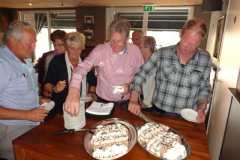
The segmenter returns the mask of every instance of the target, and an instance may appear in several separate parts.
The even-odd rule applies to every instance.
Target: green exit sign
[[[144,6],[143,9],[143,11],[154,11],[154,6]]]

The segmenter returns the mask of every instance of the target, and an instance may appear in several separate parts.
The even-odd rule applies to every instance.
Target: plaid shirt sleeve
[[[150,58],[139,68],[135,74],[132,82],[130,88],[131,92],[133,90],[138,92],[139,94],[141,91],[141,87],[145,84],[149,77],[155,73],[156,73],[157,69],[158,59],[158,51],[155,51]]]
[[[209,54],[206,56],[198,57],[200,58],[200,62],[204,62],[200,65],[203,65],[205,69],[205,71],[203,75],[203,79],[200,85],[199,96],[199,100],[204,99],[205,99],[209,102],[211,101],[212,93],[212,91],[210,83],[210,76],[212,61],[210,56]]]

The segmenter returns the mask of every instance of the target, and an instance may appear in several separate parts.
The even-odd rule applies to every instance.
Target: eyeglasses
[[[59,47],[64,46],[64,44],[53,44],[54,47]]]
[[[121,45],[127,40],[121,41],[123,40],[115,40],[111,39],[109,40],[111,43],[115,43],[119,45]]]
[[[139,47],[141,49],[146,47]]]
[[[71,50],[73,52],[78,52],[82,50],[82,48],[76,48],[68,47],[70,51]]]

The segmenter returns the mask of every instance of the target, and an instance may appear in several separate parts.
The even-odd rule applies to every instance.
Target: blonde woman
[[[44,89],[49,92],[52,93],[52,99],[55,103],[55,107],[51,110],[48,119],[58,113],[62,112],[63,103],[65,102],[66,97],[68,93],[68,85],[70,81],[71,77],[72,70],[77,67],[78,63],[82,63],[81,54],[83,49],[85,49],[85,37],[83,34],[76,32],[71,32],[73,33],[68,33],[65,42],[66,53],[56,56],[51,60],[44,84]],[[92,70],[91,70],[87,75],[82,82],[81,97],[92,97],[95,91],[95,89],[97,82],[96,78]],[[86,83],[89,83],[89,89],[85,88],[87,87]],[[85,91],[90,90],[87,92]]]

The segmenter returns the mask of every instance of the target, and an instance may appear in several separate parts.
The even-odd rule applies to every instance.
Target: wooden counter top
[[[42,123],[38,126],[14,140],[13,143],[16,156],[16,160],[36,159],[37,160],[77,160],[94,159],[85,151],[84,146],[84,138],[86,131],[62,134],[55,136],[53,134],[54,131],[59,130],[64,130],[64,121],[62,115],[57,115],[51,119],[47,121]],[[189,160],[210,160],[210,158],[206,131],[204,123],[199,124],[186,121],[187,120],[165,116],[161,116],[151,113],[144,112],[144,114],[155,121],[166,125],[176,130],[185,137],[190,144],[192,151],[191,155]],[[111,118],[119,118],[124,119],[136,126],[140,124],[147,123],[142,119],[132,114],[125,108],[115,107],[110,117]],[[119,159],[120,160],[136,159],[140,160],[144,160],[148,159],[157,160],[157,159],[145,151],[136,143],[133,149],[127,154]],[[86,118],[86,126],[83,128],[91,128],[95,124],[100,121],[107,118],[88,116]]]

